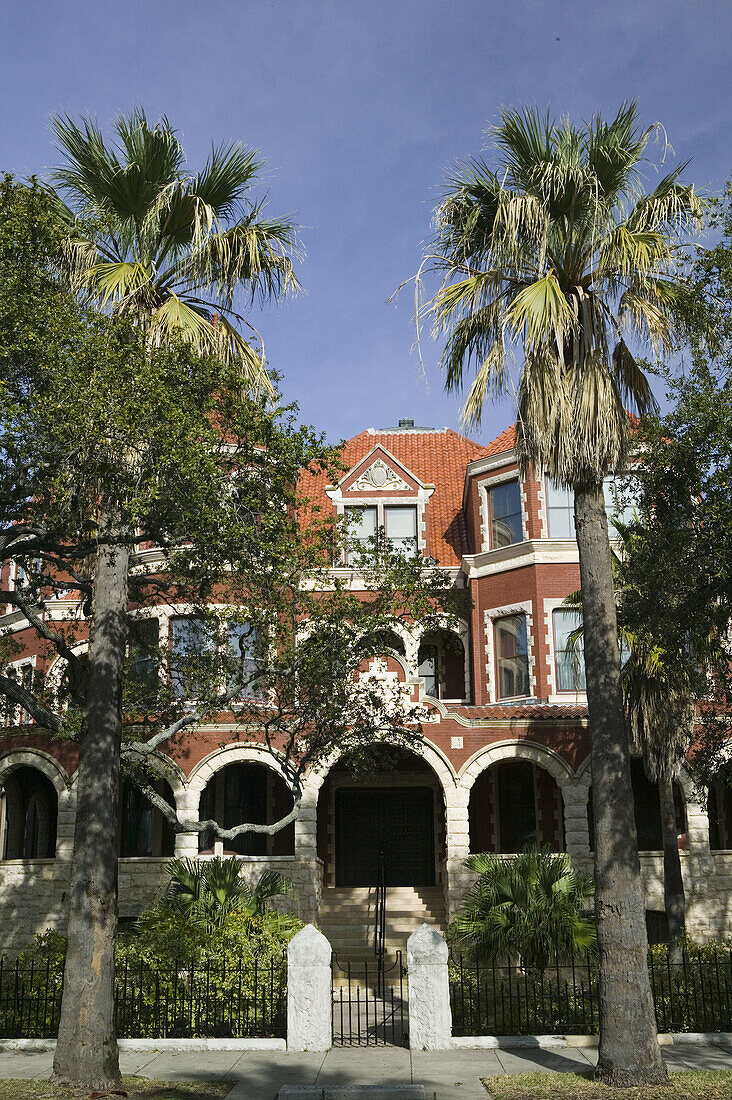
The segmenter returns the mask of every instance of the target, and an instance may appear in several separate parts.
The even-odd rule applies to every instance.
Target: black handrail
[[[374,923],[374,951],[377,961],[377,993],[382,993],[384,978],[385,931],[386,923],[386,884],[385,855],[382,849],[379,854],[378,860]]]

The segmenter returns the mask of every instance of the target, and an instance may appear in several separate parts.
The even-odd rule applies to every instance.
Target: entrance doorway
[[[371,886],[376,885],[380,852],[384,853],[387,886],[431,886],[435,885],[434,792],[430,787],[395,787],[341,787],[335,793],[335,885],[341,887]]]

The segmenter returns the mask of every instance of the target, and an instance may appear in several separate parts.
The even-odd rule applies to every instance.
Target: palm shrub
[[[623,470],[629,444],[629,410],[643,415],[655,407],[650,385],[633,353],[629,336],[667,350],[673,346],[673,322],[683,280],[681,243],[685,231],[698,225],[702,209],[693,188],[679,182],[684,165],[663,176],[651,191],[644,191],[642,166],[654,128],[639,126],[635,104],[623,104],[610,123],[598,116],[579,124],[554,120],[535,109],[505,110],[491,132],[497,165],[475,158],[458,167],[436,212],[436,237],[426,262],[444,275],[442,286],[423,310],[445,342],[442,358],[449,389],[462,389],[469,369],[476,368],[464,406],[465,419],[477,423],[489,395],[517,394],[516,444],[522,475],[530,465],[573,491],[584,611],[586,673],[595,801],[595,893],[600,979],[601,1029],[597,1078],[614,1085],[638,1085],[668,1080],[658,1048],[646,953],[644,903],[635,833],[629,756],[622,701],[616,615],[602,480],[609,472]],[[511,367],[515,351],[523,360],[518,379]]]
[[[596,948],[595,922],[589,910],[594,889],[591,878],[573,867],[570,857],[564,853],[553,853],[547,848],[530,848],[514,857],[504,857],[489,853],[471,855],[464,865],[479,876],[463,902],[449,933],[450,942],[476,964],[509,962],[518,958],[524,969],[540,976],[553,959],[592,955]]]

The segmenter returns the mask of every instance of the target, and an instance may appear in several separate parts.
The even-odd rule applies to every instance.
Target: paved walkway
[[[397,1047],[359,1048],[340,1048],[324,1054],[290,1054],[275,1051],[171,1053],[121,1053],[120,1060],[123,1074],[163,1080],[209,1080],[225,1078],[233,1083],[227,1100],[273,1100],[282,1085],[409,1084],[425,1084],[427,1096],[439,1100],[489,1100],[480,1077],[547,1070],[589,1073],[598,1056],[594,1048],[513,1048],[509,1050],[460,1049],[448,1052],[412,1052]],[[671,1070],[706,1069],[732,1069],[732,1045],[677,1044],[662,1049],[664,1059]],[[50,1074],[53,1056],[49,1053],[1,1053],[0,1058],[0,1078],[43,1078]]]

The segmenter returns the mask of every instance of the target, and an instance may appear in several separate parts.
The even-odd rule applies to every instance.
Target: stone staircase
[[[365,961],[371,966],[374,962],[373,944],[376,892],[375,888],[355,887],[351,888],[326,888],[323,892],[318,925],[331,944],[341,970],[349,963],[354,970],[361,969]],[[396,950],[406,951],[407,938],[425,922],[444,933],[445,925],[444,895],[441,887],[400,887],[387,887],[385,941],[386,965],[393,963]]]

